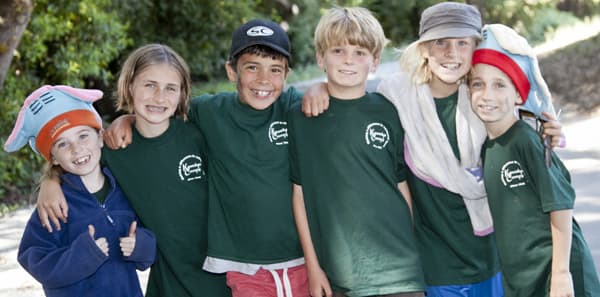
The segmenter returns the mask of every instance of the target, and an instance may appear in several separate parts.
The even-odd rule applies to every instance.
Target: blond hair
[[[379,58],[388,41],[380,24],[368,9],[360,7],[333,7],[320,20],[316,28],[314,35],[314,43],[317,53],[323,54],[330,47],[347,44],[360,46],[368,49],[375,58]]]
[[[118,81],[117,98],[117,110],[125,111],[132,114],[134,110],[134,99],[129,88],[137,76],[137,75],[152,65],[167,64],[171,66],[179,73],[181,80],[181,97],[175,115],[187,120],[191,90],[191,80],[189,67],[183,58],[167,45],[157,44],[147,44],[133,51],[128,57],[124,63],[121,70]]]

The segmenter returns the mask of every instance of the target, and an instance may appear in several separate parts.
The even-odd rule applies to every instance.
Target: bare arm
[[[411,214],[411,219],[413,216],[412,197],[409,190],[408,183],[405,181],[398,183],[397,186],[407,203]]]
[[[106,130],[104,134],[104,142],[109,148],[114,149],[124,148],[131,144],[132,140],[132,131],[131,124],[135,122],[135,115],[122,115],[113,121]]]
[[[550,296],[553,297],[573,297],[574,293],[573,284],[569,266],[572,234],[572,210],[566,210],[554,211],[550,213],[550,219],[552,238],[552,268],[551,273]]]
[[[302,110],[307,117],[317,116],[324,112],[329,106],[329,94],[327,88],[327,83],[317,83],[317,84],[310,86],[304,93],[302,100]]]
[[[47,176],[42,179],[40,185],[40,189],[38,195],[37,205],[38,215],[42,224],[50,234],[53,231],[52,224],[54,224],[57,230],[61,231],[60,220],[67,224],[68,210],[68,206],[60,185],[59,177],[55,176],[51,177]]]
[[[293,187],[293,195],[292,197],[294,218],[304,254],[309,280],[310,293],[312,297],[320,297],[324,296],[328,297],[332,297],[332,291],[328,280],[318,261],[318,260],[311,237],[307,218],[303,195],[301,186],[294,184]]]

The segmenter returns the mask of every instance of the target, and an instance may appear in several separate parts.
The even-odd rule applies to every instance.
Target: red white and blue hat
[[[55,140],[66,130],[75,126],[86,125],[98,129],[102,129],[102,119],[93,106],[93,102],[103,97],[103,91],[91,89],[80,89],[67,86],[55,86],[45,85],[35,91],[27,97],[19,113],[14,127],[4,146],[5,151],[10,152],[16,151],[28,143],[33,150],[43,155],[46,159],[50,161],[50,149]]]
[[[552,98],[547,85],[542,76],[536,56],[533,50],[525,38],[521,36],[511,28],[501,24],[491,24],[484,26],[482,33],[482,41],[474,53],[472,61],[472,65],[481,64],[486,64],[494,66],[498,68],[509,76],[515,86],[523,101],[519,108],[526,110],[534,114],[540,118],[545,119],[541,112],[547,112],[556,117],[552,102]]]

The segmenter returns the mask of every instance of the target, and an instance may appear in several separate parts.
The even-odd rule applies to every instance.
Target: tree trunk
[[[0,0],[0,90],[1,90],[13,57],[14,52],[20,41],[23,33],[30,19],[33,6],[32,0]]]

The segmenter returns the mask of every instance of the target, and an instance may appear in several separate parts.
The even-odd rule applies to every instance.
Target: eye
[[[363,50],[359,50],[356,52],[358,56],[366,56],[367,54],[367,52]]]
[[[433,43],[436,46],[444,46],[445,44],[446,43],[444,39],[436,39],[438,40],[434,40]]]
[[[501,88],[505,88],[507,86],[506,83],[502,82],[497,82],[495,85],[496,87],[500,89]]]
[[[58,149],[62,149],[67,147],[67,143],[64,141],[60,141],[56,142],[54,146]]]
[[[252,72],[257,71],[258,67],[255,65],[248,65],[244,67],[245,70],[252,71]]]
[[[176,87],[170,86],[168,88],[167,86],[167,91],[171,92],[174,93],[172,92],[177,92],[178,90]]]
[[[470,86],[472,88],[479,88],[483,86],[483,83],[479,80],[472,80]]]
[[[271,72],[275,74],[279,74],[283,73],[283,69],[279,67],[273,67],[271,70]]]
[[[343,52],[344,51],[340,48],[333,48],[332,51],[332,53],[337,55],[338,54],[342,54]]]

